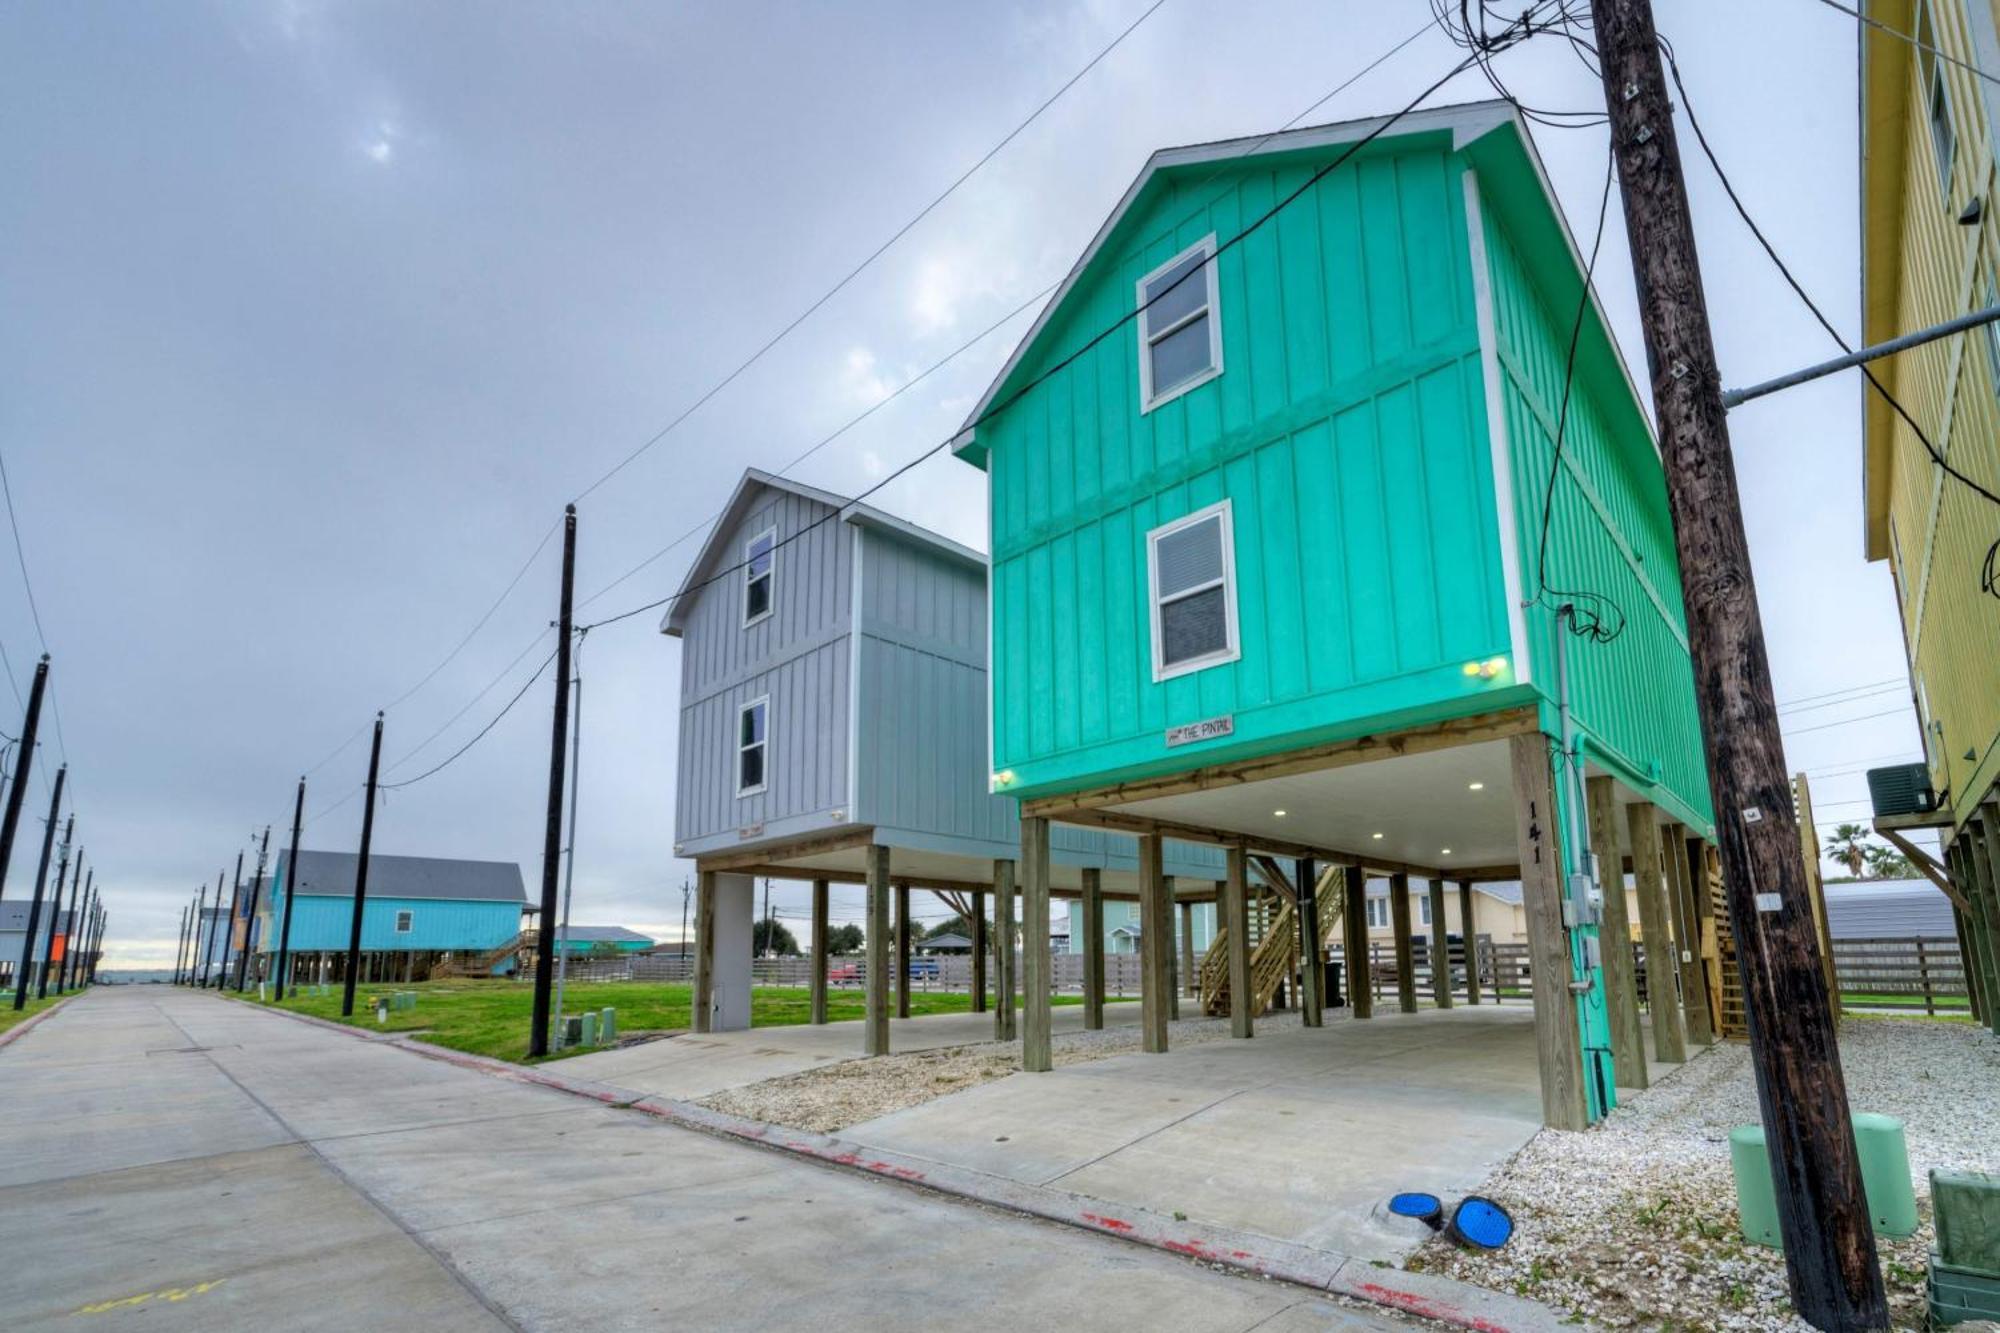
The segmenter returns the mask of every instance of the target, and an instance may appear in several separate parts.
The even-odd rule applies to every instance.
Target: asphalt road
[[[307,1330],[612,1329],[903,1329],[976,1321],[985,1328],[1144,1328],[1148,1330],[1382,1330],[1410,1327],[1388,1315],[1335,1306],[1293,1287],[1219,1273],[1172,1256],[709,1136],[554,1091],[519,1085],[206,995],[160,986],[102,987],[71,1002],[0,1053],[0,1327]]]

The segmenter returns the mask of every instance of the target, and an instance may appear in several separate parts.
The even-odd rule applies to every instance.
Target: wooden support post
[[[697,879],[694,974],[691,1004],[691,1027],[695,1033],[704,1034],[712,1030],[714,990],[716,887],[716,871],[701,871]]]
[[[1164,917],[1168,934],[1168,981],[1167,992],[1169,1021],[1180,1020],[1180,980],[1179,949],[1173,937],[1176,916],[1175,909],[1177,891],[1174,876],[1163,875]]]
[[[1171,957],[1173,951],[1171,903],[1163,867],[1163,843],[1160,835],[1148,834],[1137,837],[1140,906],[1141,1000],[1141,1050],[1148,1053],[1165,1053],[1168,1048],[1168,1024],[1170,1015]]]
[[[1045,817],[1025,817],[1021,820],[1022,856],[1020,864],[1022,908],[1022,1069],[1027,1072],[1045,1072],[1052,1068],[1052,1005],[1050,935],[1050,824]]]
[[[1994,836],[2000,829],[2000,811],[1989,805],[1982,810],[1985,817],[1967,821],[1962,837],[1970,870],[1971,890],[1967,897],[1977,905],[1984,939],[1983,976],[1988,999],[2000,991],[2000,839]],[[1988,1028],[2000,1035],[2000,1013],[1992,1012],[2000,1007],[1989,1004]]]
[[[1702,962],[1699,954],[1697,917],[1694,900],[1694,877],[1689,855],[1698,854],[1699,840],[1691,840],[1683,826],[1674,823],[1664,830],[1663,854],[1671,893],[1670,904],[1676,941],[1676,963],[1679,979],[1686,1038],[1691,1045],[1703,1047],[1713,1045],[1716,1039],[1711,1023]],[[1831,954],[1827,955],[1830,970]]]
[[[1193,907],[1192,902],[1180,902],[1179,906],[1180,928],[1179,936],[1180,954],[1180,965],[1179,976],[1180,986],[1190,998],[1199,999],[1199,972],[1195,961]]]
[[[1343,957],[1347,974],[1344,979],[1349,1010],[1354,1019],[1368,1019],[1373,1017],[1373,999],[1370,975],[1370,945],[1367,928],[1366,905],[1366,872],[1361,866],[1346,866],[1343,871],[1345,900],[1342,917]]]
[[[1298,899],[1297,916],[1300,934],[1300,958],[1301,1022],[1303,1027],[1322,1027],[1324,1022],[1324,944],[1320,932],[1317,888],[1318,868],[1314,858],[1302,858],[1295,863],[1294,872]]]
[[[1239,845],[1226,850],[1225,894],[1227,905],[1227,949],[1229,984],[1229,1004],[1232,1038],[1251,1038],[1254,1033],[1254,1020],[1249,938],[1249,892],[1247,851]]]
[[[988,1009],[987,992],[988,983],[987,955],[990,935],[986,915],[986,893],[974,891],[970,895],[971,908],[970,989],[972,1012],[984,1012]]]
[[[811,926],[812,934],[810,988],[810,1023],[823,1026],[827,1021],[829,901],[831,887],[826,879],[815,879],[812,884]]]
[[[1471,880],[1461,880],[1458,885],[1459,893],[1459,909],[1466,973],[1467,1004],[1472,1006],[1480,1004],[1480,982],[1474,888]]]
[[[994,1013],[994,1040],[1011,1042],[1017,1036],[1015,917],[1016,862],[996,859],[993,871],[993,924],[992,931],[995,1004]]]
[[[1083,1026],[1086,1030],[1101,1030],[1104,1026],[1104,1002],[1105,980],[1103,903],[1100,869],[1087,867],[1081,871],[1081,902]],[[1144,847],[1141,839],[1141,873],[1143,884],[1144,866]]]
[[[1655,1058],[1680,1063],[1686,1061],[1686,1039],[1677,992],[1678,969],[1671,932],[1660,845],[1661,839],[1653,805],[1636,801],[1626,807],[1636,893],[1640,910],[1642,939],[1646,959],[1647,1007],[1651,1022]]]
[[[1638,998],[1630,914],[1624,881],[1623,859],[1617,822],[1615,780],[1605,775],[1586,779],[1589,842],[1597,864],[1602,906],[1599,936],[1615,1077],[1618,1086],[1644,1090],[1650,1083]]]
[[[1972,942],[1965,911],[1954,904],[1953,909],[1955,932],[1968,999],[1968,1007],[1975,1022],[1983,1024],[1987,1021],[1982,990],[1978,983],[1978,973],[1972,962]]]
[[[1429,950],[1434,1005],[1438,1008],[1445,1009],[1452,1007],[1451,965],[1445,907],[1445,887],[1443,879],[1428,880],[1428,901],[1431,920],[1429,942]]]
[[[1574,966],[1562,906],[1564,868],[1548,738],[1538,732],[1509,738],[1519,862],[1528,937],[1528,951],[1544,1122],[1549,1128],[1584,1130],[1589,1122],[1583,1071],[1582,1037],[1575,997],[1569,989]]]
[[[894,932],[896,1011],[897,1018],[911,1017],[910,998],[911,917],[910,887],[907,882],[897,882],[894,886],[895,922]]]
[[[866,896],[864,1054],[871,1057],[890,1053],[890,977],[892,966],[890,903],[891,848],[871,843],[865,848]]]
[[[1404,1013],[1417,1013],[1411,914],[1408,874],[1397,871],[1390,876],[1390,903],[1393,934],[1399,1010]]]

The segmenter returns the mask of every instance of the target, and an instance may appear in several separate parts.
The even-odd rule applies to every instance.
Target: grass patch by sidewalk
[[[18,1011],[13,1008],[13,992],[0,990],[0,1032],[4,1032],[38,1013],[51,1007],[70,995],[79,994],[83,988],[75,988],[60,996],[52,992],[44,998],[38,999],[30,994],[23,1009]]]
[[[358,986],[354,1018],[341,1020],[341,987],[333,986],[327,996],[288,996],[279,1008],[370,1030],[411,1033],[430,1043],[461,1051],[516,1062],[526,1062],[533,993],[530,982],[457,980],[407,985]],[[568,984],[564,990],[564,1011],[573,1014],[613,1006],[622,1037],[647,1032],[684,1030],[690,1026],[692,986],[684,983],[599,982]],[[752,991],[752,1026],[765,1027],[804,1024],[810,1019],[810,993],[806,988],[760,987]],[[963,993],[912,991],[912,1016],[970,1012],[970,996]],[[829,1021],[858,1020],[865,1016],[865,994],[859,989],[833,988],[828,995]],[[387,1024],[376,1024],[373,997],[400,990],[415,991],[419,997],[414,1009],[390,1011]],[[1055,1004],[1080,1004],[1080,996],[1056,996]],[[579,1048],[550,1058],[586,1053]]]

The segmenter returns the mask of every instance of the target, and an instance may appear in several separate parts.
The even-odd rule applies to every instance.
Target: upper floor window
[[[766,789],[767,718],[768,700],[768,696],[744,704],[739,711],[738,746],[738,777],[737,796],[742,797],[760,793]]]
[[[1427,929],[1432,925],[1431,903],[1427,893],[1416,898],[1418,910],[1419,924],[1422,928]]]
[[[1932,54],[1937,45],[1930,3],[1920,3],[1918,15],[1916,56],[1919,64],[1920,78],[1927,99],[1930,134],[1941,187],[1949,199],[1951,174],[1955,153],[1955,132],[1951,122],[1949,94],[1944,77],[1943,63]]]
[[[409,910],[400,910],[396,913],[394,930],[397,934],[410,933],[413,928],[413,912]]]
[[[773,608],[776,532],[772,527],[751,538],[745,547],[744,563],[745,577],[744,610],[744,627],[749,626],[769,616]]]
[[[1366,913],[1368,928],[1373,929],[1387,929],[1390,924],[1390,902],[1385,896],[1381,898],[1371,898],[1366,901]]]
[[[1142,413],[1220,374],[1222,366],[1215,237],[1211,234],[1137,282]]]
[[[1234,576],[1231,504],[1227,500],[1152,530],[1147,537],[1152,598],[1153,672],[1155,682],[1240,658]]]

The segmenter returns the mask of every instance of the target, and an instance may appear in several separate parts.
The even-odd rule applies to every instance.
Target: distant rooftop
[[[367,892],[370,897],[526,903],[526,894],[518,863],[370,854]],[[298,893],[302,896],[353,897],[359,858],[357,853],[301,850],[298,854]]]
[[[599,926],[571,925],[561,932],[572,942],[595,943],[601,942],[654,944],[653,938],[620,926]]]

